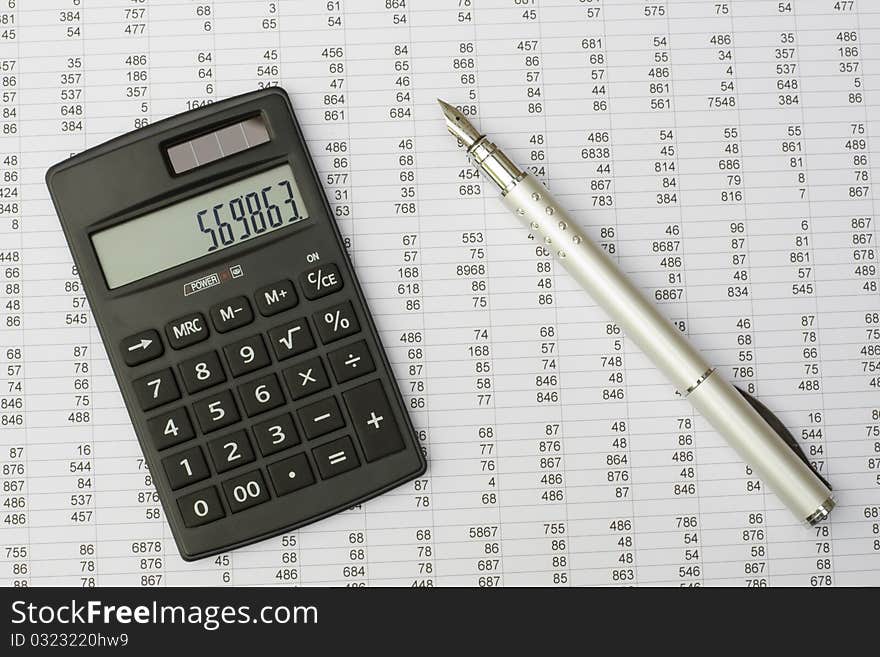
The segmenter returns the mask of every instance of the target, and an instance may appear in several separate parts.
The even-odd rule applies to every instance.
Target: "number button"
[[[271,361],[265,346],[263,339],[260,335],[255,335],[224,347],[224,352],[233,377],[238,377],[269,365]]]
[[[217,520],[225,516],[216,488],[212,486],[184,496],[178,499],[178,505],[186,527],[197,527]]]
[[[221,473],[254,461],[255,456],[245,430],[240,430],[226,436],[208,442],[208,449],[217,472]]]
[[[310,350],[315,347],[315,342],[304,317],[277,327],[269,331],[270,342],[278,360],[283,360]]]
[[[255,294],[255,299],[257,307],[262,315],[267,316],[273,315],[296,306],[298,299],[292,283],[288,280],[282,280],[265,287],[258,289]]]
[[[227,389],[192,404],[199,425],[203,433],[208,433],[225,427],[238,421],[240,417],[232,395]]]
[[[321,341],[326,344],[358,332],[360,327],[350,302],[345,302],[318,312],[313,316]]]
[[[269,475],[277,495],[285,495],[315,483],[315,479],[305,454],[299,454],[268,466]]]
[[[312,452],[322,478],[327,479],[358,467],[359,461],[349,437],[345,436],[316,448]]]
[[[180,363],[179,367],[184,386],[189,393],[197,393],[227,380],[216,352],[210,352]]]
[[[204,316],[200,313],[193,313],[177,319],[167,324],[165,330],[169,343],[173,349],[178,350],[207,339],[208,335],[208,330]]]
[[[330,384],[320,358],[316,357],[288,369],[284,371],[284,375],[290,395],[293,400],[298,400],[321,390],[328,388]]]
[[[300,443],[300,438],[294,426],[293,420],[289,414],[284,414],[278,417],[254,425],[252,429],[260,451],[265,457],[296,445]]]
[[[247,297],[243,296],[239,296],[212,307],[209,312],[214,326],[218,332],[224,333],[246,325],[253,321],[253,313]]]
[[[120,349],[125,363],[130,366],[134,366],[154,359],[160,356],[165,352],[158,332],[154,330],[147,330],[127,337],[120,342]]]
[[[196,446],[182,452],[164,458],[162,463],[172,489],[176,490],[195,482],[200,481],[210,476],[207,464],[200,448]]]
[[[164,413],[148,421],[148,430],[157,449],[161,450],[184,442],[194,437],[195,433],[185,408],[181,407]]]
[[[374,371],[375,367],[373,359],[365,341],[360,341],[330,353],[328,359],[335,378],[338,383],[343,383],[363,375]]]
[[[276,376],[273,374],[269,375],[242,385],[238,389],[246,414],[251,417],[284,404],[285,400]]]
[[[266,501],[270,498],[260,471],[256,470],[223,482],[223,486],[231,511],[235,513]]]
[[[314,300],[330,294],[342,289],[343,284],[338,267],[334,264],[321,265],[303,273],[300,277],[300,283],[305,297],[310,300]]]
[[[140,378],[133,382],[135,394],[142,410],[146,411],[180,398],[180,393],[171,369],[165,369]]]
[[[345,422],[335,398],[330,397],[299,409],[297,413],[307,438],[312,439],[344,426]]]

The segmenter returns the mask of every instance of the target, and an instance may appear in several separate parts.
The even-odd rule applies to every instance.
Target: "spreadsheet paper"
[[[859,0],[0,0],[0,259],[2,326],[0,585],[399,585],[403,586],[634,585],[822,586],[880,584],[880,321],[875,178],[880,146],[880,4]],[[42,178],[51,164],[129,130],[219,99],[273,84],[288,90],[385,344],[429,464],[427,475],[337,516],[233,552],[187,564],[178,556]],[[580,222],[724,374],[776,412],[835,490],[838,508],[818,527],[803,526],[653,368],[643,355],[506,211],[445,130],[437,96],[459,107],[512,157],[547,184]]]

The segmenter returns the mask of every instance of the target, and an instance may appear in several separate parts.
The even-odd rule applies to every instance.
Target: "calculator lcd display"
[[[91,239],[109,288],[113,289],[223,249],[240,244],[258,236],[307,219],[308,213],[290,166],[286,164],[223,186],[94,234]]]

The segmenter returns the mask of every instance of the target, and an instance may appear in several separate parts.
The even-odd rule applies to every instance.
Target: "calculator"
[[[223,100],[135,130],[53,166],[46,175],[47,184],[149,470],[183,559],[195,560],[289,531],[356,505],[426,472],[426,461],[286,93],[270,88]]]

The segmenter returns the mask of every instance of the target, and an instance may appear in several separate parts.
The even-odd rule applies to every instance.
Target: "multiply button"
[[[328,359],[335,378],[338,383],[343,383],[363,375],[375,371],[375,366],[370,351],[364,341],[360,341],[330,353]]]
[[[343,437],[314,449],[313,454],[322,478],[327,479],[358,467],[359,461],[349,437]]]
[[[343,393],[344,399],[357,435],[360,441],[367,461],[373,461],[404,449],[405,445],[384,391],[379,381],[374,381]]]
[[[282,280],[259,289],[255,294],[255,300],[260,313],[265,316],[270,316],[296,306],[298,299],[292,283],[288,280]]]
[[[204,340],[208,337],[208,329],[204,317],[201,313],[192,313],[168,323],[165,328],[166,335],[172,348],[177,349],[181,349]]]
[[[338,269],[335,264],[326,264],[314,268],[304,273],[300,276],[300,283],[305,297],[310,300],[317,299],[337,291],[343,287],[343,283]]]
[[[345,302],[318,312],[313,316],[321,341],[326,344],[358,332],[360,327],[352,306],[350,302]]]
[[[219,333],[224,333],[248,324],[253,320],[253,315],[250,304],[247,298],[243,296],[239,296],[217,305],[213,306],[210,310],[210,315],[214,326]]]
[[[153,330],[146,330],[127,337],[121,341],[120,346],[124,362],[131,367],[154,359],[162,355],[164,350],[160,337],[157,331]]]
[[[292,400],[298,400],[321,390],[328,388],[330,384],[320,359],[316,357],[283,371]]]

